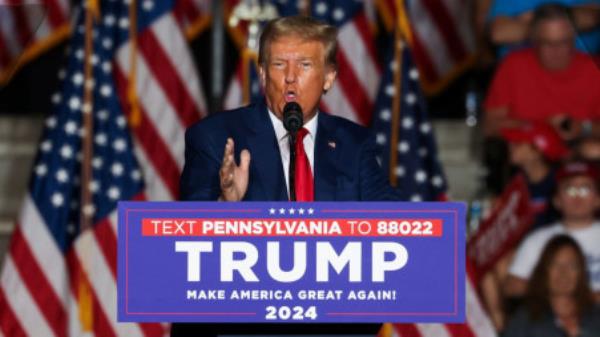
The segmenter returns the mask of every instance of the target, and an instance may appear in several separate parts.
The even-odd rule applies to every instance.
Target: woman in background
[[[529,282],[524,306],[517,311],[510,321],[503,335],[507,337],[585,337],[600,336],[600,310],[594,303],[589,284],[585,258],[579,246],[571,237],[564,235],[559,235],[550,240],[546,246]]]

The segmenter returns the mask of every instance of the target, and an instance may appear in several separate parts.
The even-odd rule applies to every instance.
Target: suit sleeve
[[[360,153],[360,166],[359,170],[360,182],[360,201],[400,201],[400,195],[390,186],[382,168],[376,160],[377,149],[370,136],[362,145]]]
[[[219,173],[221,162],[222,152],[220,156],[217,148],[208,135],[193,128],[186,130],[185,143],[185,162],[183,172],[180,179],[180,200],[189,201],[195,200],[200,201],[216,201],[220,193]]]

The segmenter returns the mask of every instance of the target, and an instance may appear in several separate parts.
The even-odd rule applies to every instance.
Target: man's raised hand
[[[240,201],[246,193],[249,179],[249,174],[250,154],[248,150],[244,149],[240,155],[240,163],[239,167],[235,162],[234,155],[234,142],[232,138],[228,138],[225,147],[221,168],[219,172],[220,176],[220,181],[221,193],[220,200],[229,201]]]

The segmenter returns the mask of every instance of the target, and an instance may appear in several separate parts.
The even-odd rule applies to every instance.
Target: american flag
[[[375,37],[366,15],[365,6],[369,1],[326,0],[317,1],[287,0],[281,1],[272,1],[281,16],[301,14],[308,14],[320,20],[336,26],[339,30],[338,40],[339,44],[338,60],[339,64],[338,78],[334,86],[323,98],[321,102],[321,109],[364,125],[369,125],[380,79],[381,70],[378,65],[374,43]],[[252,87],[244,88],[241,72],[237,72],[230,84],[225,102],[225,109],[237,108],[244,103],[241,98],[243,90],[252,90]],[[241,49],[245,48],[246,42],[244,38],[247,34],[241,29],[234,32],[234,40],[239,42]],[[310,7],[304,12],[302,5],[308,3]],[[240,1],[229,1],[233,3]]]
[[[390,181],[398,190],[404,200],[416,201],[435,200],[443,199],[447,186],[441,165],[438,160],[437,149],[433,129],[427,115],[426,103],[419,84],[419,72],[414,65],[413,58],[410,50],[400,40],[394,43],[389,42],[390,48],[388,55],[385,71],[376,103],[372,127],[376,144],[379,148],[381,154],[380,161],[382,167],[389,171]]]
[[[475,31],[472,25],[472,14],[469,8],[469,2],[462,0],[375,0],[378,11],[389,31],[393,31],[397,20],[397,14],[405,10],[410,21],[409,25],[411,32],[407,37],[414,54],[416,63],[421,74],[420,80],[424,90],[428,94],[434,94],[442,90],[454,79],[466,69],[474,63],[477,49]]]
[[[384,168],[388,168],[390,181],[395,183],[401,196],[406,200],[416,201],[437,200],[444,199],[447,187],[441,165],[438,160],[434,133],[427,116],[427,109],[419,82],[419,72],[415,66],[410,48],[403,42],[400,23],[388,53],[385,71],[377,101],[373,124],[374,137],[382,155],[380,159]],[[378,336],[384,337],[495,337],[496,333],[479,299],[473,276],[475,271],[468,265],[466,283],[466,324],[386,324]]]
[[[116,208],[118,200],[172,200],[178,197],[177,183],[183,162],[183,135],[185,128],[205,114],[205,105],[200,82],[195,70],[182,29],[174,13],[175,1],[142,0],[134,2],[135,10],[129,12],[131,1],[102,1],[92,30],[86,30],[84,23],[85,11],[80,11],[72,35],[66,67],[58,72],[62,82],[60,90],[53,95],[54,110],[47,119],[29,186],[0,278],[0,336],[127,336],[162,336],[169,331],[167,326],[159,323],[127,324],[116,323],[116,225]],[[92,135],[91,179],[84,183],[82,176],[82,139]],[[93,119],[93,134],[89,135],[81,123],[90,112]],[[92,227],[82,231],[79,212],[92,217]],[[82,185],[92,193],[92,203],[81,205]],[[93,54],[85,52],[84,43],[86,36],[93,36]],[[93,106],[84,98],[84,88],[92,88]],[[91,64],[93,75],[89,79],[84,74],[85,64]]]
[[[5,84],[16,70],[20,66],[67,37],[69,33],[69,19],[70,9],[69,0],[12,0],[10,1],[0,1],[0,85]]]

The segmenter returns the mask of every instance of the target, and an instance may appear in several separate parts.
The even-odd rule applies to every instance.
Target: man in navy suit
[[[337,76],[337,32],[335,28],[308,17],[297,16],[277,19],[267,24],[260,38],[259,55],[259,74],[265,97],[264,102],[235,110],[214,114],[188,129],[186,136],[185,165],[180,184],[182,200],[263,201],[289,201],[288,168],[290,157],[288,134],[282,123],[284,106],[290,102],[299,103],[303,114],[303,138],[298,138],[307,159],[305,167],[307,179],[296,181],[296,190],[305,192],[309,201],[354,201],[399,200],[376,161],[375,150],[368,130],[347,120],[317,111],[321,96],[331,88]],[[298,333],[377,333],[378,325],[345,326],[341,325],[227,325],[185,325],[175,324],[171,336],[181,336],[202,331],[204,336],[220,333],[264,334],[291,331]]]

